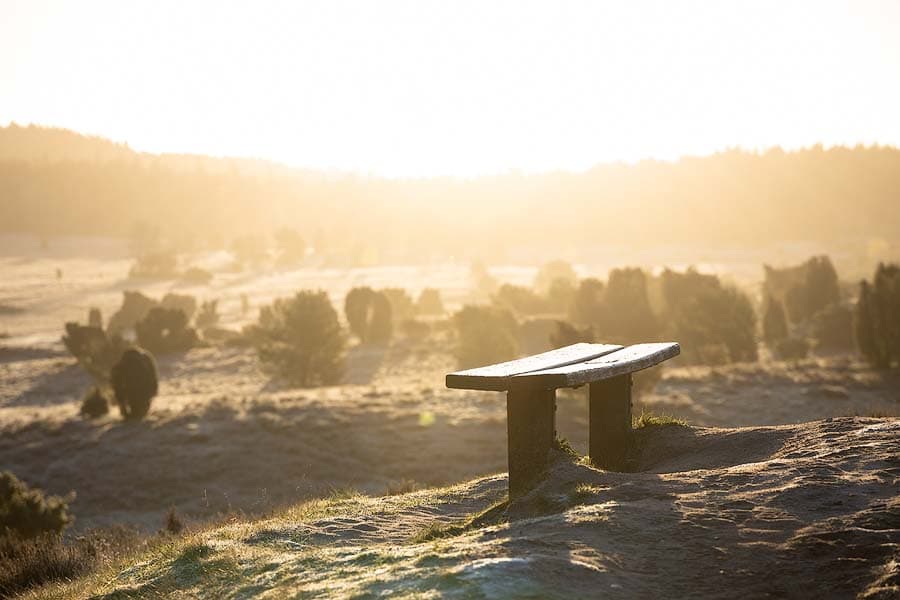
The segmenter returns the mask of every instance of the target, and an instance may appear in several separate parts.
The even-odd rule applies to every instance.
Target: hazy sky
[[[305,167],[349,169],[390,175],[475,174],[510,170],[582,169],[598,162],[707,153],[732,146],[758,147],[871,143],[900,144],[900,1],[645,1],[611,2],[371,1],[243,2],[220,0],[86,1],[0,0],[0,122],[53,124],[126,142],[136,149],[263,157]]]

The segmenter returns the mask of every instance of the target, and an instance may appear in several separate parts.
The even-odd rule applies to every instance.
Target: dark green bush
[[[698,286],[693,297],[677,306],[674,312],[667,315],[673,338],[681,343],[683,351],[682,355],[687,362],[697,362],[707,364],[719,364],[723,358],[728,362],[757,361],[756,317],[749,297],[735,288],[721,285],[716,278],[716,284]],[[723,357],[722,348],[726,351]]]
[[[375,291],[368,287],[358,287],[350,290],[345,298],[345,313],[351,332],[357,336],[362,343],[386,343],[392,336],[394,319],[393,306],[385,293]]]
[[[900,361],[900,265],[892,264],[878,264],[872,285],[865,281],[861,283],[860,294],[855,313],[855,330],[857,345],[864,358],[876,368],[888,368],[896,361]]]
[[[768,346],[773,347],[778,342],[788,336],[788,328],[784,308],[780,302],[769,296],[764,307],[763,322],[763,338]]]
[[[483,306],[467,305],[454,315],[453,319],[457,329],[458,343],[456,350],[456,357],[460,368],[470,368],[514,359],[518,351],[516,337],[517,323],[512,314],[507,310],[492,306]]]
[[[777,341],[774,345],[774,351],[777,357],[783,360],[800,360],[807,357],[809,349],[809,344],[804,338],[796,337],[787,337]]]
[[[782,300],[790,321],[796,324],[805,322],[826,307],[839,301],[840,291],[837,273],[829,257],[825,255],[812,257],[801,265],[779,269],[764,265],[765,275],[764,287],[767,295]]]
[[[74,493],[68,498],[45,495],[42,490],[30,487],[8,471],[1,471],[0,476],[0,533],[12,533],[23,538],[33,538],[45,533],[60,533],[72,521],[67,502],[74,498]]]
[[[199,340],[196,330],[188,325],[188,318],[182,310],[159,307],[154,307],[135,327],[138,344],[156,355],[187,351],[195,346]]]
[[[419,315],[426,316],[439,316],[444,314],[445,310],[439,290],[432,288],[426,288],[421,291],[416,303],[416,311]]]
[[[131,348],[123,352],[121,359],[113,366],[110,378],[116,400],[123,418],[127,420],[140,420],[148,413],[152,398],[158,393],[158,379],[156,365],[152,355],[140,348]]]
[[[91,387],[83,399],[79,414],[87,418],[98,418],[109,413],[109,402],[105,390],[99,384]]]
[[[811,321],[812,337],[815,343],[815,348],[820,351],[842,351],[854,348],[853,312],[849,307],[835,303],[826,307],[813,316]]]
[[[305,387],[338,383],[343,373],[345,338],[336,313],[325,291],[301,291],[292,298],[277,300],[261,310],[258,323],[248,328],[248,335],[257,350],[260,360],[269,371],[296,385]]]

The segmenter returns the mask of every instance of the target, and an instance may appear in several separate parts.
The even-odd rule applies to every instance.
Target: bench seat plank
[[[623,349],[622,345],[604,344],[578,343],[566,347],[512,361],[451,373],[446,376],[446,384],[447,388],[493,391],[508,391],[512,377],[530,372],[558,368],[595,359]]]
[[[680,354],[680,344],[673,342],[649,343],[633,345],[587,361],[515,375],[513,385],[531,385],[548,389],[577,386],[610,378],[648,368]]]

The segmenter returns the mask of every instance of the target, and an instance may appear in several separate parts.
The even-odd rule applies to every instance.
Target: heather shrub
[[[80,413],[83,417],[92,419],[101,417],[109,413],[109,402],[106,391],[100,385],[95,385],[90,388],[84,397],[80,409]]]
[[[542,295],[548,295],[552,286],[556,281],[561,280],[569,284],[569,288],[574,288],[578,280],[577,275],[573,268],[568,262],[561,260],[553,260],[541,266],[536,274],[534,282],[534,287],[537,292]]]
[[[456,357],[460,368],[470,368],[513,359],[517,354],[516,332],[517,324],[512,314],[507,310],[493,306],[483,306],[467,305],[454,315],[453,320],[457,330],[458,338]]]
[[[48,496],[40,489],[32,488],[8,471],[1,471],[0,476],[0,533],[12,533],[23,538],[32,538],[45,533],[60,533],[72,521],[67,502],[75,497],[64,498],[56,496]]]
[[[796,337],[787,337],[777,341],[774,345],[774,351],[777,357],[783,360],[800,360],[807,357],[809,349],[809,344],[804,338]]]
[[[788,328],[784,308],[780,302],[769,296],[764,306],[763,321],[763,338],[768,346],[773,347],[779,341],[788,336]]]
[[[98,381],[105,381],[108,377],[113,364],[118,360],[126,345],[122,338],[116,335],[109,336],[100,327],[84,326],[74,322],[65,323],[65,333],[62,338],[63,344],[85,370]]]
[[[835,303],[826,307],[814,315],[811,322],[812,337],[814,341],[816,350],[823,351],[839,351],[852,349],[854,345],[853,312],[850,308],[841,304]]]
[[[416,341],[422,341],[428,338],[431,332],[431,326],[427,322],[415,319],[408,319],[400,324],[400,330],[405,338]]]
[[[368,328],[365,341],[375,343],[387,343],[391,338],[393,333],[394,311],[394,305],[389,298],[384,292],[376,292],[371,297],[371,316],[368,323]],[[406,322],[412,319],[405,319]]]
[[[416,302],[416,312],[422,316],[439,316],[444,314],[445,310],[439,290],[432,288],[424,288],[421,292]]]
[[[344,361],[345,338],[338,321],[338,316],[324,291],[301,291],[292,298],[280,299],[261,309],[258,322],[247,330],[265,369],[295,385],[306,387],[338,383],[343,373]]]
[[[133,329],[137,323],[144,318],[151,308],[157,306],[157,302],[151,298],[138,291],[123,291],[123,303],[119,310],[113,314],[108,323],[108,331],[112,334],[122,333],[127,330]]]
[[[135,262],[129,272],[129,277],[133,279],[165,279],[174,278],[177,274],[177,256],[169,252],[154,252],[141,255]]]
[[[900,265],[892,264],[878,264],[873,283],[864,280],[861,284],[859,297],[854,317],[854,326],[857,345],[864,358],[876,368],[888,368],[896,361],[900,360]]]
[[[157,355],[186,351],[195,346],[199,340],[195,329],[189,326],[187,317],[181,309],[155,307],[150,310],[144,318],[134,327],[139,345]]]
[[[527,287],[510,284],[502,284],[492,299],[493,303],[499,307],[505,309],[510,310],[520,316],[527,316],[547,313],[550,309],[546,299]]]
[[[130,348],[124,351],[119,361],[113,366],[110,379],[118,407],[123,418],[127,420],[140,420],[148,413],[152,398],[158,393],[158,379],[156,365],[152,355],[139,348]]]

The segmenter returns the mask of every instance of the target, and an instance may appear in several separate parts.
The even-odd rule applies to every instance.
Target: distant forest
[[[606,163],[582,173],[516,174],[476,178],[390,179],[299,170],[260,160],[224,159],[199,156],[139,153],[122,144],[65,130],[13,124],[0,130],[0,232],[129,236],[139,227],[156,227],[178,249],[223,247],[236,236],[270,233],[280,227],[292,227],[316,245],[363,244],[397,255],[492,256],[505,247],[598,244],[756,243],[797,240],[824,242],[853,239],[900,239],[900,150],[890,147],[810,148],[788,153],[776,148],[760,154],[737,150],[673,162],[645,161],[632,165]]]

